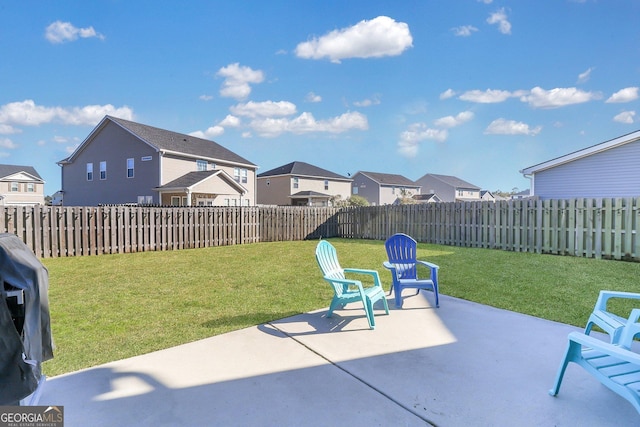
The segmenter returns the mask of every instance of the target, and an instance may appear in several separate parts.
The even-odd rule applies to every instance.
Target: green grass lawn
[[[254,244],[174,251],[47,259],[41,260],[49,270],[49,294],[53,335],[56,346],[54,359],[43,364],[44,374],[52,376],[177,345],[328,306],[332,295],[331,287],[322,280],[314,256],[316,241],[297,241]],[[640,264],[481,249],[419,244],[418,257],[440,265],[440,290],[443,294],[579,326],[584,326],[600,290],[640,291]],[[379,271],[386,290],[391,286],[390,274],[381,266],[386,257],[383,241],[330,239],[336,248],[343,267],[371,268]],[[618,304],[613,310],[624,316],[630,305]],[[445,302],[440,309],[447,310]]]

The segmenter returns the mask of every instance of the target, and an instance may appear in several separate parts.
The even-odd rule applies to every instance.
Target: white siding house
[[[640,131],[631,133],[536,165],[520,170],[522,174],[531,180],[531,196],[544,199],[601,198],[630,197],[640,196]]]

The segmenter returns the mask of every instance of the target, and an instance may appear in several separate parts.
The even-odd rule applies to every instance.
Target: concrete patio
[[[413,296],[408,291],[403,310],[394,309],[390,298],[390,316],[377,309],[376,330],[369,330],[362,308],[353,303],[327,320],[325,310],[300,315],[184,345],[48,379],[42,391],[39,405],[64,405],[66,426],[327,426],[422,426],[628,426],[640,424],[640,417],[631,404],[607,389],[574,364],[570,364],[558,397],[548,395],[565,349],[567,334],[578,328],[441,295],[440,309],[430,307],[431,294]]]

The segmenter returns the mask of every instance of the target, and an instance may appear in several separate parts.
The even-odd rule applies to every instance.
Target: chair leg
[[[373,304],[370,298],[368,297],[363,300],[364,309],[368,320],[368,321],[370,329],[375,329],[375,322],[374,315]]]
[[[397,308],[402,308],[403,303],[402,296],[402,288],[398,285],[394,285],[395,300],[395,304]]]
[[[573,356],[576,352],[580,353],[580,345],[572,341],[569,341],[563,360],[558,370],[554,384],[554,386],[549,391],[550,396],[556,396],[558,393],[567,367],[571,360],[574,360]]]

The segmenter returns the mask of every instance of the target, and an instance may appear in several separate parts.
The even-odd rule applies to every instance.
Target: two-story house
[[[333,198],[346,199],[349,195],[351,184],[351,179],[335,173],[304,162],[295,161],[258,174],[257,179],[257,203],[267,205],[319,206],[330,206]]]
[[[372,205],[384,205],[397,204],[402,198],[412,198],[416,195],[421,193],[420,186],[402,175],[360,171],[353,176],[352,189],[351,194],[360,196],[364,198]]]
[[[35,169],[31,166],[8,165],[4,164],[0,166],[0,205],[45,205],[44,190],[44,181]]]
[[[476,186],[454,176],[431,174],[428,173],[414,182],[421,187],[423,193],[433,194],[437,194],[442,202],[467,201],[481,201],[481,188]]]
[[[62,189],[64,204],[69,206],[130,203],[171,206],[255,206],[257,165],[212,141],[109,116],[105,117],[70,156],[58,163],[62,168]]]

